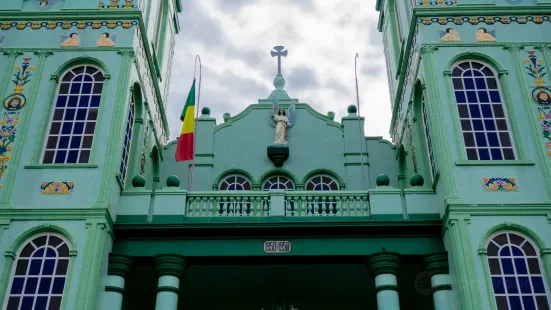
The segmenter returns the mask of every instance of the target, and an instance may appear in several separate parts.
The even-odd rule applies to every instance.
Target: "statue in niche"
[[[476,33],[476,40],[479,42],[494,42],[496,41],[495,34],[495,30],[488,32],[486,28],[480,27]]]
[[[452,28],[448,28],[444,31],[441,31],[441,37],[440,41],[443,42],[458,42],[460,41],[460,37],[458,33]]]
[[[292,100],[291,104],[287,112],[284,108],[279,108],[278,104],[277,99],[274,99],[274,103],[271,109],[271,114],[275,128],[274,140],[273,144],[278,145],[286,145],[287,143],[288,128],[292,127],[295,123],[296,118],[295,115],[295,101],[297,100]]]

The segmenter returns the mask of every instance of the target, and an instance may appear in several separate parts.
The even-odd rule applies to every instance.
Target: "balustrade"
[[[192,192],[188,194],[187,201],[187,216],[194,217],[268,217],[270,209],[269,204],[269,192],[226,191],[211,192]]]
[[[336,192],[326,191],[326,192],[298,191],[290,191],[285,193],[285,216],[300,217],[334,217],[357,216],[370,216],[369,203],[368,191],[358,191]]]
[[[311,191],[281,191],[263,192],[241,191],[214,191],[212,192],[192,192],[187,195],[187,208],[186,216],[191,217],[264,217],[275,216],[298,217],[366,217],[370,216],[369,196],[367,191],[348,191],[344,192],[336,191],[315,192]]]

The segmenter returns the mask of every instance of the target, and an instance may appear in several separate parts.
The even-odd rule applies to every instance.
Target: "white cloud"
[[[287,81],[286,88],[290,96],[310,105],[323,114],[334,110],[337,120],[346,115],[347,106],[356,103],[354,72],[354,55],[359,52],[358,75],[362,116],[366,116],[366,134],[372,136],[383,136],[387,138],[391,114],[381,35],[376,30],[378,14],[375,10],[375,0],[284,0],[190,0],[184,2],[184,12],[180,15],[181,33],[176,37],[175,58],[168,107],[168,116],[172,140],[178,135],[181,124],[179,117],[192,81],[195,55],[199,54],[203,63],[203,73],[200,105],[211,107],[211,115],[221,122],[223,113],[228,112],[234,115],[242,111],[245,107],[269,96],[277,69],[277,60],[270,57],[270,49],[276,45],[284,45],[289,51],[288,57],[282,60],[282,72]]]

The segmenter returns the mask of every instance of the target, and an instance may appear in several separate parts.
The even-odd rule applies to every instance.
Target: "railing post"
[[[270,191],[270,214],[269,212],[270,217],[284,217],[285,215],[285,192],[283,191]]]

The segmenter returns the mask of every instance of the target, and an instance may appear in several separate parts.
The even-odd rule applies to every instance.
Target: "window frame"
[[[130,92],[130,100],[128,108],[127,119],[123,139],[125,139],[123,143],[123,148],[121,156],[121,166],[119,170],[119,176],[121,180],[123,187],[126,186],[126,182],[128,179],[128,172],[132,171],[131,167],[132,161],[131,157],[133,149],[133,141],[135,133],[136,109],[136,100],[135,95],[133,89]]]
[[[73,252],[70,239],[59,233],[48,231],[50,232],[41,232],[33,234],[25,239],[18,248],[11,264],[10,276],[5,286],[5,294],[3,300],[2,309],[7,309],[12,290],[14,279],[16,275],[18,262],[20,261],[23,250],[32,242],[41,237],[48,236],[53,236],[62,240],[62,242],[56,246],[56,249],[64,245],[64,243],[67,247],[67,256],[56,256],[56,260],[52,274],[52,280],[50,284],[50,293],[53,289],[54,281],[53,279],[57,277],[64,277],[63,288],[61,294],[56,294],[48,293],[47,306],[48,307],[51,297],[62,297],[59,301],[59,309],[64,309],[68,296],[65,296],[70,285],[71,274],[73,262]],[[38,297],[45,297],[44,294],[39,296],[40,282],[41,277],[48,276],[43,274],[42,275],[45,256],[44,254],[42,258],[41,268],[39,274],[34,276],[38,277],[34,296],[33,297],[33,309],[36,304]],[[60,259],[67,260],[67,266],[63,275],[56,275],[57,265]],[[45,245],[37,247],[33,244],[36,248],[29,256],[22,258],[31,260],[33,254],[39,249],[43,247],[47,247],[49,243],[45,243]],[[25,281],[23,285],[23,289],[26,288],[26,281],[29,276],[29,270],[27,269],[25,276]],[[22,301],[20,301],[18,306],[21,306]],[[26,267],[30,268],[30,264]],[[24,292],[20,293],[24,296]]]
[[[327,174],[316,174],[307,179],[308,180],[304,183],[304,187],[306,191],[318,192],[329,191],[336,191],[340,190],[340,186],[338,180],[335,178]],[[332,186],[328,185],[334,183],[336,187],[335,189],[326,190],[322,190],[318,191],[314,188],[318,185],[323,184],[323,177],[327,177],[328,178],[333,182],[325,184],[330,187]],[[320,177],[320,183],[315,184],[313,182],[313,179],[317,177]],[[308,190],[307,188],[308,188],[309,183],[313,183],[313,185],[314,189]]]
[[[262,183],[261,187],[261,191],[280,190],[288,191],[292,191],[296,190],[296,186],[293,180],[290,178],[286,176],[282,175],[273,175],[266,178],[265,179]],[[272,188],[266,189],[264,188],[269,181],[271,183],[272,178],[278,178],[277,182],[272,183],[270,187],[274,185],[275,184],[282,184],[280,180],[280,179],[284,179],[288,180],[284,183],[290,183],[292,188],[288,189],[286,185],[285,187],[287,188],[283,189],[279,189],[281,188],[275,189],[270,189]]]
[[[464,58],[453,62],[448,73],[449,77],[447,81],[450,90],[451,98],[450,102],[453,106],[456,124],[458,136],[457,140],[461,142],[460,146],[463,150],[459,150],[461,157],[466,159],[466,161],[475,164],[512,164],[518,162],[522,157],[519,150],[517,136],[509,110],[508,103],[510,100],[500,75],[500,71],[496,70],[495,66],[488,62],[477,58]],[[496,82],[498,94],[500,98],[499,104],[503,111],[503,117],[496,117],[492,107],[492,118],[484,118],[482,112],[481,108],[478,109],[481,114],[480,118],[472,118],[469,111],[469,118],[461,118],[459,110],[459,105],[465,105],[469,109],[469,104],[476,104],[480,107],[482,104],[497,105],[497,103],[490,102],[486,103],[480,103],[478,97],[478,92],[476,87],[472,90],[476,91],[477,102],[470,102],[466,96],[465,102],[459,103],[455,95],[456,89],[454,85],[454,79],[460,79],[462,84],[463,89],[457,89],[466,92],[463,75],[455,77],[452,72],[463,63],[468,63],[471,67],[467,69],[460,68],[463,72],[469,70],[482,70],[472,68],[472,63],[477,63],[488,69],[492,72],[493,76],[483,75],[486,85],[488,78],[494,78]],[[491,148],[498,148],[489,146],[488,132],[496,133],[500,145],[499,149],[501,153],[502,159],[492,159]],[[487,131],[483,123],[483,131],[474,131],[473,119],[482,121],[492,119],[496,127],[495,131]],[[511,148],[514,158],[512,159],[505,159],[502,143],[499,133],[507,132],[511,146],[506,148]],[[487,147],[479,147],[476,141],[475,132],[483,132],[486,140]],[[464,132],[473,134],[473,138],[475,143],[475,147],[467,146],[464,136]],[[489,159],[480,159],[478,148],[484,148],[488,150]],[[497,129],[497,120],[503,119],[507,127],[507,131]],[[477,159],[468,159],[467,148],[476,150]],[[471,131],[464,131],[460,121],[470,121]],[[489,92],[487,85],[485,90]]]
[[[436,178],[437,172],[438,170],[436,164],[436,160],[434,150],[434,140],[431,133],[430,126],[427,109],[426,110],[425,93],[423,89],[421,93],[420,104],[423,132],[424,134],[424,143],[429,163],[429,168],[433,183]]]
[[[106,82],[109,77],[101,67],[92,63],[79,63],[71,66],[64,70],[59,76],[59,80],[56,85],[54,93],[50,100],[51,104],[47,115],[44,133],[38,160],[38,165],[58,165],[62,167],[67,165],[86,166],[91,166],[94,158],[94,145],[96,141],[96,136],[98,124],[100,124],[100,112],[104,95]],[[85,128],[89,121],[84,120],[84,127],[81,135],[82,139],[80,143],[79,156],[76,163],[70,163],[66,162],[69,157],[68,152],[64,163],[56,163],[55,158],[58,148],[50,149],[55,151],[52,163],[45,163],[44,159],[51,130],[55,115],[57,102],[63,82],[63,78],[72,71],[83,66],[85,73],[86,67],[91,67],[97,70],[102,75],[103,79],[101,82],[102,86],[100,94],[94,94],[93,89],[90,94],[89,104],[87,108],[87,116],[90,109],[97,109],[97,114],[95,120],[94,133],[86,135],[85,132],[86,128]],[[92,136],[92,141],[89,150],[88,161],[84,163],[79,163],[80,155],[82,148],[83,141],[85,136]],[[99,95],[99,102],[97,107],[92,107],[91,103],[93,95]],[[73,121],[73,126],[76,121],[76,114],[79,107],[79,102],[77,102],[77,106],[75,106],[75,118]],[[68,106],[67,102],[62,115],[64,116]],[[60,126],[63,125],[65,120],[61,119]],[[57,137],[61,137],[62,128],[60,128],[60,132]],[[82,89],[78,94],[79,99],[82,94]],[[69,141],[67,152],[71,149],[69,148],[71,141]],[[71,94],[69,89],[69,93],[62,95],[67,95],[68,98]],[[92,81],[92,89],[96,82]],[[72,138],[73,134],[71,133],[68,137]],[[70,131],[74,129],[74,125]],[[72,82],[68,85],[72,85]]]
[[[490,302],[496,310],[498,309],[497,298],[503,296],[507,301],[509,307],[509,296],[519,296],[522,306],[525,304],[521,301],[523,296],[532,296],[537,307],[535,295],[547,297],[548,308],[551,308],[551,289],[547,280],[546,270],[544,262],[541,256],[541,249],[533,240],[523,233],[513,230],[499,230],[489,235],[484,244],[484,249],[483,264],[486,275],[486,280],[488,289]],[[514,256],[512,253],[508,256],[502,256],[500,252],[505,246],[513,246],[520,247],[511,242],[510,234],[515,235],[525,240],[520,244],[529,243],[536,255],[528,255],[523,251],[524,256]],[[529,280],[530,284],[531,293],[523,293],[518,278],[524,276],[530,279],[535,275],[539,275],[543,283],[544,293],[537,294],[533,292],[533,281]],[[518,293],[507,293],[507,287],[503,288],[504,293],[496,293],[494,288],[493,277],[501,278],[503,284],[506,286],[506,277],[514,277]],[[497,248],[497,255],[488,255],[488,248],[491,242],[497,243],[493,240],[502,234],[506,234],[508,242]],[[514,273],[506,275],[503,269],[502,260],[503,257],[507,258],[511,257],[511,263]],[[523,262],[527,271],[526,275],[517,273],[515,258],[524,258]],[[540,274],[530,273],[530,267],[528,263],[528,258],[537,259]],[[490,259],[498,259],[500,273],[492,274],[490,263]]]
[[[252,191],[253,187],[253,184],[250,179],[245,176],[241,174],[230,174],[223,177],[222,177],[218,184],[217,189],[219,191]],[[225,181],[228,179],[233,177],[234,178],[240,177],[242,178],[246,181],[240,185],[242,185],[242,186],[248,182],[250,189],[237,190],[233,189],[232,190],[228,189],[221,189],[222,185],[224,182],[228,183],[228,187],[235,183],[230,183]]]

